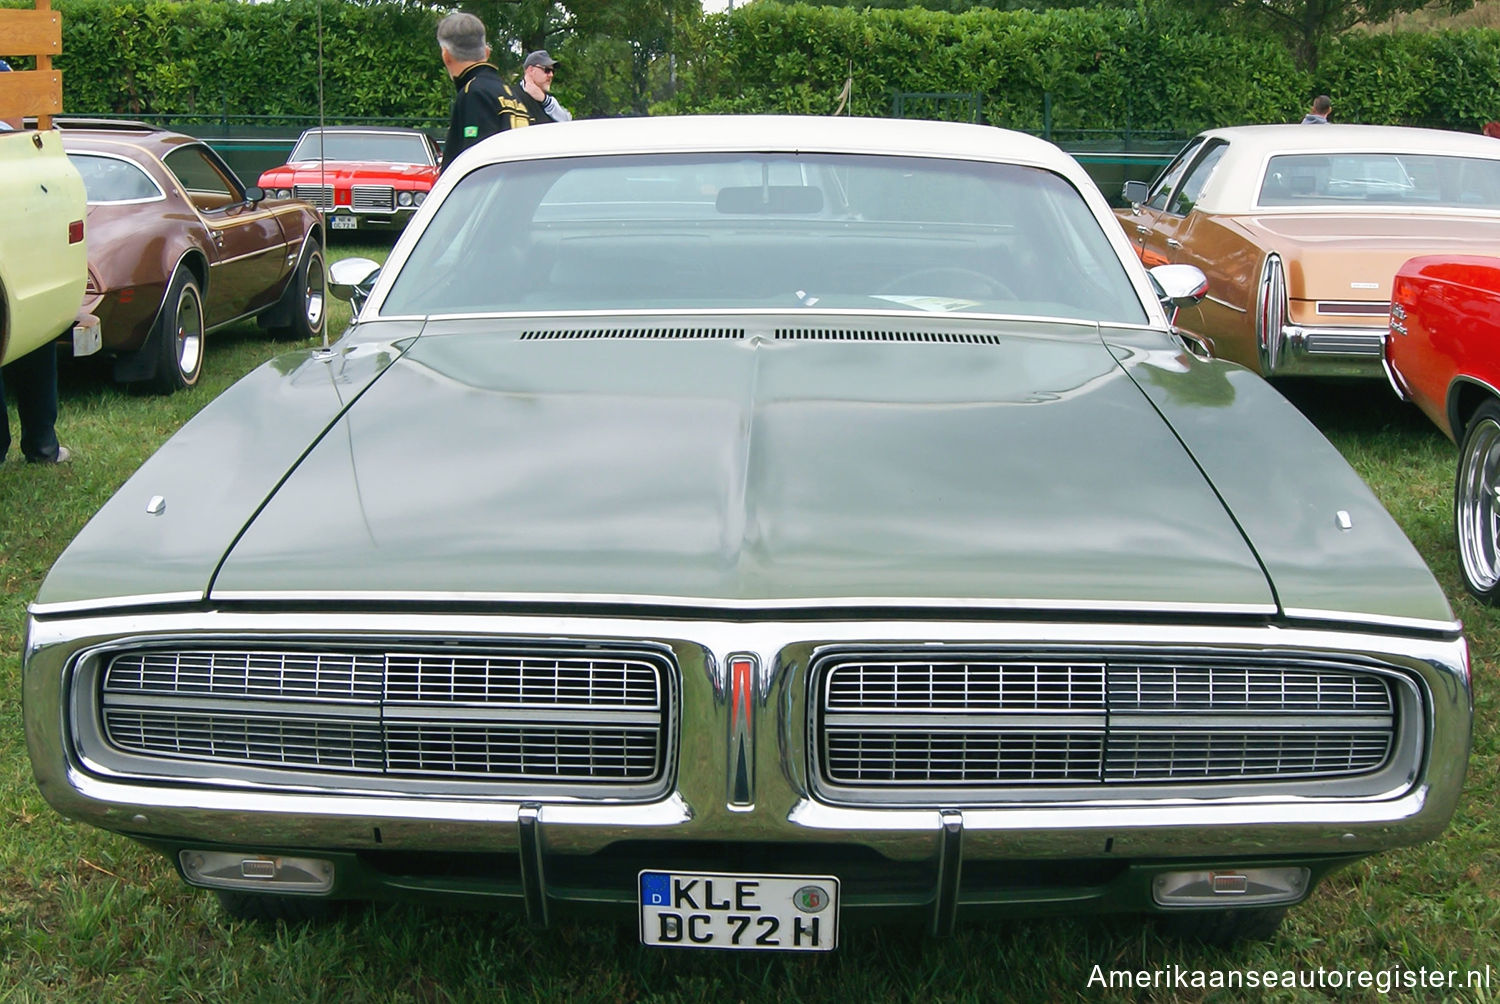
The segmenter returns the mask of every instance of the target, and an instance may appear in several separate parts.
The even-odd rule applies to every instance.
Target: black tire
[[[315,244],[308,244],[280,300],[272,311],[268,327],[274,336],[302,340],[322,339],[326,327],[327,281],[325,262],[320,248]]]
[[[263,893],[250,893],[226,890],[214,890],[224,913],[233,919],[264,924],[276,923],[303,924],[325,920],[335,915],[339,905],[337,901],[319,897],[292,896]]]
[[[1454,524],[1455,542],[1466,587],[1481,602],[1490,605],[1500,602],[1500,499],[1496,493],[1500,488],[1500,402],[1490,400],[1479,407],[1465,428],[1455,477],[1454,500]]]
[[[1243,941],[1265,941],[1274,936],[1287,912],[1288,907],[1266,907],[1217,910],[1192,911],[1159,915],[1158,926],[1168,936],[1178,940],[1199,942],[1220,947],[1228,947]]]
[[[149,388],[157,393],[168,394],[196,385],[201,374],[206,343],[202,294],[196,279],[187,269],[179,269],[170,284],[155,326],[150,336],[155,364],[155,371],[148,383]]]

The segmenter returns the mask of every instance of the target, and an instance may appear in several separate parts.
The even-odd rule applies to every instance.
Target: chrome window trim
[[[67,157],[90,157],[120,161],[133,167],[148,179],[157,192],[155,196],[136,199],[112,200],[87,200],[87,205],[111,206],[118,205],[141,205],[164,201],[166,195],[159,182],[138,162],[132,158],[117,154],[87,150],[67,151]]]

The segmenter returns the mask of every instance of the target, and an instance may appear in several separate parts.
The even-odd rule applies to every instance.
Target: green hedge
[[[280,0],[266,5],[214,0],[54,0],[53,7],[63,14],[63,53],[53,61],[64,77],[64,110],[68,114],[313,116],[319,112],[319,0]],[[453,89],[438,57],[432,12],[395,3],[359,5],[332,0],[321,5],[324,110],[330,119],[354,116],[445,117]],[[5,6],[31,6],[8,1]]]
[[[917,9],[856,11],[852,9],[751,4],[730,16],[710,17],[694,39],[693,56],[681,72],[681,90],[666,106],[675,111],[767,111],[824,114],[834,111],[845,79],[852,73],[852,109],[855,114],[890,115],[894,92],[974,92],[980,94],[983,118],[991,123],[1038,132],[1044,124],[1045,95],[1051,95],[1054,124],[1081,129],[1122,128],[1193,130],[1207,123],[1275,120],[1300,111],[1308,96],[1286,50],[1274,42],[1202,33],[1182,19],[1144,19],[1136,13],[1094,8],[1042,12],[975,10],[957,15]]]
[[[984,121],[1026,130],[1155,130],[1184,133],[1212,125],[1297,120],[1314,92],[1334,95],[1336,120],[1431,125],[1471,131],[1500,115],[1500,32],[1485,29],[1425,34],[1348,34],[1323,49],[1316,79],[1299,69],[1277,40],[1219,33],[1149,2],[1134,9],[1078,8],[1037,13],[978,9],[957,15],[920,9],[874,10],[752,3],[687,27],[676,55],[677,92],[655,112],[834,112],[846,78],[852,76],[852,113],[889,116],[895,93],[975,93]],[[353,117],[444,118],[452,89],[436,56],[433,11],[396,2],[355,4],[334,0],[284,0],[259,5],[221,0],[53,0],[64,16],[64,106],[68,113],[311,116],[319,112],[317,27],[322,14],[323,108],[330,120]],[[636,72],[628,46],[577,38],[558,47],[561,58],[577,57],[576,92],[560,79],[558,95],[584,117],[619,113],[601,82]],[[967,118],[972,114],[964,101],[913,100],[919,114]],[[5,6],[30,6],[25,0],[0,0]]]

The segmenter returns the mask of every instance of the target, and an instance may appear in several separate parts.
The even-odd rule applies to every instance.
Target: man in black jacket
[[[482,21],[468,13],[458,12],[447,15],[438,23],[437,36],[444,65],[454,82],[457,90],[452,106],[449,129],[444,146],[441,169],[445,170],[461,152],[489,135],[529,124],[528,111],[517,89],[503,79],[495,66],[487,62],[490,52]]]

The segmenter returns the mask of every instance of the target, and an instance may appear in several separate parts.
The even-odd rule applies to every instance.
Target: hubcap
[[[179,302],[176,327],[177,357],[180,372],[190,380],[199,368],[202,350],[202,329],[203,325],[200,304],[194,292],[189,288],[184,290]]]
[[[1500,423],[1487,418],[1479,423],[1469,435],[1461,462],[1456,493],[1455,519],[1459,550],[1465,575],[1472,587],[1479,592],[1489,592],[1500,582],[1500,556],[1497,552],[1497,543],[1500,539]]]
[[[305,314],[309,328],[314,331],[320,331],[325,307],[325,277],[321,258],[314,258],[309,264],[306,277],[306,287],[304,293],[304,304]]]

